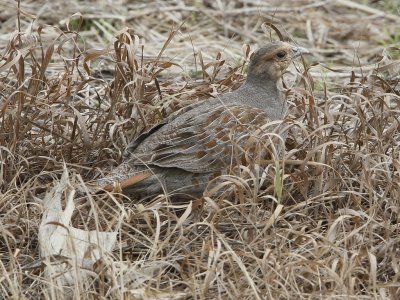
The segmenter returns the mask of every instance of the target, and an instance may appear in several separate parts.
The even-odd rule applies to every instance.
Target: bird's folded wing
[[[129,158],[134,151],[142,142],[159,129],[172,121],[178,116],[205,104],[210,100],[204,100],[206,101],[201,101],[184,107],[173,113],[159,123],[149,128],[138,136],[138,137],[130,142],[125,150],[123,154],[123,159],[126,160]]]
[[[195,173],[204,173],[216,171],[231,164],[233,158],[253,137],[251,135],[268,123],[269,119],[263,110],[249,106],[237,105],[224,105],[220,103],[211,108],[207,106],[198,108],[192,112],[188,112],[155,129],[138,144],[131,148],[129,164],[176,168]]]

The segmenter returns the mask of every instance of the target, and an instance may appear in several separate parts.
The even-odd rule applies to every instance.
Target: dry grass
[[[160,1],[147,3],[124,1],[23,1],[17,14],[17,2],[0,0],[0,120],[0,299],[117,298],[148,299],[400,299],[400,49],[400,9],[396,0],[376,1],[290,1],[259,1],[256,6],[246,1]],[[270,166],[272,178],[266,177],[266,188],[259,188],[263,178],[230,178],[230,193],[216,199],[211,193],[202,207],[183,206],[177,216],[163,194],[152,202],[134,203],[116,194],[94,194],[89,183],[119,163],[125,145],[144,128],[157,122],[176,109],[189,103],[238,88],[244,77],[243,44],[250,44],[252,49],[270,39],[270,32],[260,25],[272,19],[280,22],[295,42],[312,50],[314,57],[296,67],[302,75],[285,93],[291,108],[287,123],[291,129],[282,162]],[[50,263],[39,255],[38,231],[44,209],[43,200],[52,188],[63,184],[65,198],[72,195],[76,206],[72,225],[85,230],[118,232],[118,246],[89,267],[89,277],[68,287],[59,286],[56,279],[43,270]],[[53,257],[52,262],[68,262],[66,257]]]

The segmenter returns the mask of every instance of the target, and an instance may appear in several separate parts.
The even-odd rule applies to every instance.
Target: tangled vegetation
[[[400,24],[399,5],[397,1],[303,0],[288,4],[284,1],[184,1],[43,1],[0,1],[0,128],[0,299],[100,299],[400,299]],[[259,178],[243,170],[243,177],[227,179],[228,192],[219,197],[207,192],[201,204],[171,204],[166,194],[145,202],[130,201],[118,193],[98,193],[94,181],[120,163],[123,150],[129,141],[145,129],[185,105],[234,90],[244,81],[248,54],[264,42],[278,38],[274,26],[294,43],[309,48],[314,55],[294,65],[284,79],[281,87],[291,111],[285,122],[290,129],[282,159],[271,163],[266,176]],[[44,223],[63,228],[79,228],[80,232],[114,233],[116,245],[109,251],[99,251],[99,258],[77,266],[61,254],[50,258],[40,255],[43,239],[39,229]],[[70,200],[75,204],[70,222],[62,218],[42,223],[56,194],[61,200],[63,210],[68,211]],[[45,270],[57,264],[72,273],[85,268],[85,276],[71,276],[70,284],[60,284],[59,277]]]

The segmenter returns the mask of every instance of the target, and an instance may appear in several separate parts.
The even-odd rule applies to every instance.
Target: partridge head
[[[246,81],[239,89],[216,99],[209,99],[187,106],[173,114],[162,122],[151,128],[129,144],[124,154],[124,162],[105,177],[99,180],[97,184],[111,191],[114,184],[119,183],[125,194],[132,198],[150,197],[166,192],[173,200],[201,197],[209,182],[235,169],[234,165],[246,164],[250,158],[261,158],[266,150],[266,133],[274,128],[266,126],[272,121],[279,121],[285,117],[287,109],[276,84],[293,59],[304,53],[309,53],[306,49],[283,42],[272,42],[255,51],[251,56]]]
[[[282,76],[284,72],[289,66],[292,60],[302,54],[310,53],[307,49],[301,47],[293,46],[287,43],[281,42],[272,42],[263,47],[259,49],[251,55],[248,76],[248,78],[256,78],[264,80],[270,80],[275,81],[279,80]]]

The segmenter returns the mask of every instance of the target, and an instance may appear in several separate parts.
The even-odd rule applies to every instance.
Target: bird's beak
[[[301,47],[294,47],[292,48],[293,54],[294,52],[293,58],[295,58],[301,55],[306,54],[310,54],[310,51],[308,49]]]

